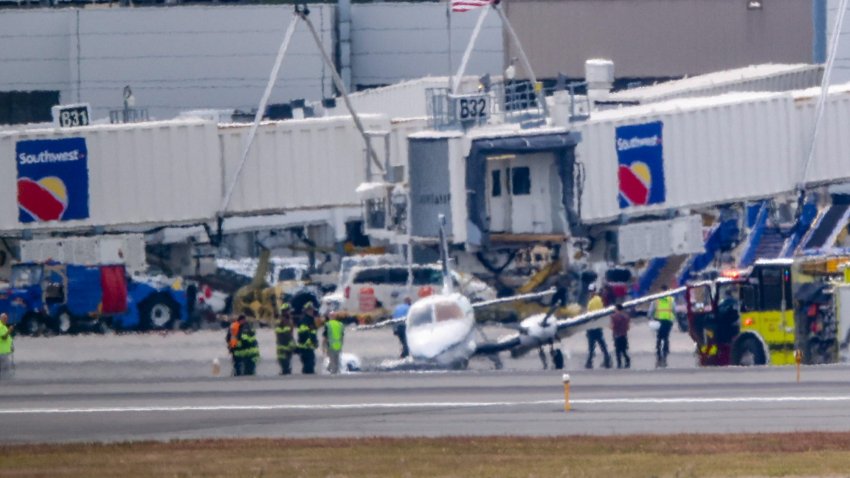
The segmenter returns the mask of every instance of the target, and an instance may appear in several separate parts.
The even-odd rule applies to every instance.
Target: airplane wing
[[[402,323],[406,320],[406,317],[399,317],[378,322],[373,324],[365,325],[359,325],[355,330],[369,330],[383,328],[396,325]]]
[[[608,306],[606,308],[578,315],[567,319],[556,320],[558,337],[562,337],[590,327],[585,327],[592,324],[602,318],[612,315],[616,310],[614,306]],[[682,286],[677,288],[668,290],[658,293],[652,294],[628,301],[626,301],[622,304],[624,309],[629,309],[652,302],[660,298],[676,295],[685,291],[686,287]]]
[[[552,288],[543,292],[523,294],[500,298],[478,302],[472,304],[472,308],[479,308],[510,302],[533,299],[540,298],[552,295],[556,292],[556,288]]]
[[[594,326],[599,327],[598,321],[613,314],[616,309],[612,305],[603,309],[582,314],[566,319],[554,320],[546,314],[542,313],[536,316],[532,316],[523,321],[519,332],[505,336],[496,341],[480,344],[474,354],[491,354],[509,350],[513,357],[517,357],[557,339],[565,337]],[[683,292],[686,287],[677,288],[631,300],[623,303],[625,309],[632,308],[649,303],[659,298],[675,295]]]

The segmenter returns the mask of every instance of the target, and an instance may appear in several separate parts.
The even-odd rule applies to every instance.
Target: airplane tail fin
[[[445,231],[446,219],[444,215],[440,214],[438,218],[440,225],[439,231],[440,245],[440,256],[442,268],[443,282],[443,293],[448,294],[452,293],[452,282],[449,265],[448,248],[447,236]]]

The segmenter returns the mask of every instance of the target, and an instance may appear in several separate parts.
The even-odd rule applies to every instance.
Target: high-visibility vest
[[[239,339],[238,340],[240,325],[238,321],[234,321],[230,326],[230,334],[229,349],[232,351],[236,349],[238,345]]]
[[[0,323],[0,355],[8,355],[12,353],[12,346],[13,340],[11,334],[7,325]]]
[[[343,344],[344,326],[339,320],[331,319],[325,324],[327,335],[328,348],[332,351],[336,352],[341,350]]]
[[[672,321],[674,318],[674,303],[672,297],[663,297],[656,300],[654,318],[660,321]]]

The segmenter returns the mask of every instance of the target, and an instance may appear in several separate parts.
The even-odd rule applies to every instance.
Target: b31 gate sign
[[[89,218],[89,184],[86,143],[84,138],[66,138],[51,140],[25,140],[16,142],[17,183],[19,214],[19,222],[24,223],[77,220]]]

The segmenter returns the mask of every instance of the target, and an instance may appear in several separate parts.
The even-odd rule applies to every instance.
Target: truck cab
[[[839,321],[832,295],[833,286],[824,259],[775,259],[758,261],[747,271],[726,271],[720,279],[687,284],[686,296],[689,333],[697,345],[697,354],[701,365],[795,365],[797,350],[801,353],[802,362],[807,364],[836,362],[838,358],[837,335]]]
[[[13,266],[11,285],[9,289],[0,292],[0,312],[7,312],[10,317],[10,323],[17,324],[23,333],[35,334],[43,325],[58,333],[66,333],[91,327],[97,327],[100,316],[124,313],[127,308],[127,284],[123,265],[86,266],[65,264],[49,261],[44,263],[21,263]]]
[[[67,264],[50,261],[42,263],[21,263],[13,265],[10,286],[0,291],[0,312],[6,312],[21,333],[32,335],[37,333],[43,328],[59,334],[90,331],[99,332],[106,324],[121,330],[172,328],[179,320],[187,320],[185,290],[139,278],[131,281],[123,264],[89,265]]]

